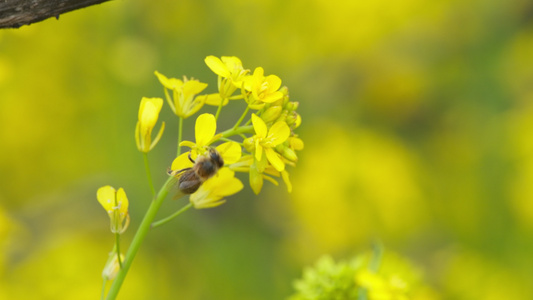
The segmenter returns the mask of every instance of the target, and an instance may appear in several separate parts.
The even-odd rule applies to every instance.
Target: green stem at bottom
[[[116,298],[129,269],[130,268],[134,258],[146,236],[151,229],[151,225],[156,216],[158,211],[167,195],[169,192],[171,183],[176,179],[174,177],[170,177],[159,191],[156,198],[152,200],[152,201],[136,233],[122,263],[122,267],[113,281],[106,298],[107,300],[111,300]]]

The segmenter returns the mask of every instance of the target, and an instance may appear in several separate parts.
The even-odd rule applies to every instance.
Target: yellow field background
[[[216,77],[203,62],[207,55],[240,57],[246,69],[262,66],[267,74],[277,74],[290,91],[291,101],[298,101],[303,122],[298,132],[305,143],[296,168],[290,169],[293,192],[266,182],[263,193],[254,196],[244,176],[245,189],[220,207],[208,210],[191,210],[169,224],[150,233],[135,260],[118,299],[248,299],[261,300],[284,299],[293,293],[292,282],[324,253],[340,260],[368,250],[377,239],[389,250],[400,254],[424,271],[426,281],[444,299],[533,299],[533,5],[527,1],[426,1],[418,0],[272,1],[214,0],[144,1],[133,0],[107,2],[18,29],[0,30],[0,299],[99,299],[102,280],[101,272],[113,243],[108,217],[95,198],[98,187],[108,184],[125,189],[130,202],[131,225],[123,238],[123,247],[127,247],[151,199],[142,157],[135,147],[134,132],[141,97],[164,97],[163,89],[154,74],[155,69],[170,77],[191,76],[209,84],[208,91],[216,92]],[[178,122],[165,102],[160,118],[168,123],[162,140],[149,155],[156,188],[166,180],[166,172],[175,156]],[[222,110],[220,128],[230,127],[243,110],[236,107]],[[160,213],[163,218],[183,206],[185,202],[167,199]],[[194,117],[185,121],[185,139],[194,138]]]

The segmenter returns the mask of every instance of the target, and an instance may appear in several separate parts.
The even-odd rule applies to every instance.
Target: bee
[[[182,173],[178,181],[179,190],[184,194],[191,194],[197,191],[201,184],[216,174],[219,169],[223,167],[224,163],[223,158],[217,150],[210,147],[207,154],[198,156],[194,162],[189,153],[189,160],[195,164],[192,167],[183,169],[173,172],[174,174],[178,174]]]

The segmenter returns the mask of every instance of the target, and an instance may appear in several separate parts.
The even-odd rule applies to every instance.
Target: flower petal
[[[267,139],[271,146],[274,147],[282,143],[287,140],[290,134],[290,130],[288,126],[285,122],[276,122],[270,129],[268,134]]]
[[[268,94],[262,98],[261,99],[262,102],[267,103],[272,103],[277,101],[281,99],[282,99],[283,95],[281,92],[277,91],[276,92]]]
[[[238,179],[233,176],[235,172],[226,167],[221,169],[220,169],[216,176],[212,177],[204,183],[205,188],[210,188],[215,195],[222,197],[232,195],[242,190],[243,186],[242,182]]]
[[[186,98],[190,97],[199,93],[203,91],[208,85],[207,83],[203,83],[197,80],[189,80],[184,83],[183,88],[183,93],[185,97]]]
[[[154,72],[160,82],[165,88],[170,89],[175,89],[179,87],[183,84],[183,81],[180,80],[175,78],[168,78],[164,75],[160,73],[157,71]]]
[[[233,56],[223,56],[222,55],[221,60],[227,67],[232,73],[237,72],[241,72],[239,71],[243,69],[241,60],[237,57]],[[239,74],[232,74],[234,75],[238,75]]]
[[[207,146],[209,142],[215,136],[216,128],[216,120],[214,115],[205,113],[199,116],[196,121],[195,130],[196,143],[197,147]]]
[[[254,163],[250,168],[250,173],[249,182],[252,189],[255,194],[259,194],[262,188],[263,184],[263,178],[262,174],[258,171]]]
[[[224,164],[227,165],[235,163],[239,160],[242,154],[241,146],[238,143],[234,142],[226,142],[216,147],[217,150],[221,155],[224,161]]]
[[[193,166],[193,163],[189,160],[188,156],[190,152],[185,152],[179,156],[173,161],[171,166],[171,170],[176,171],[181,170],[187,168],[189,168]]]
[[[190,141],[184,141],[180,142],[179,146],[182,147],[187,147],[191,148],[191,149],[196,147],[196,144]]]
[[[261,118],[254,114],[252,114],[251,119],[252,119],[252,123],[257,136],[261,138],[265,138],[267,135],[267,127],[265,123]]]
[[[265,81],[268,82],[268,92],[271,93],[277,91],[281,86],[282,81],[281,80],[278,76],[274,75],[268,75],[267,77],[266,75]]]
[[[256,161],[261,161],[262,157],[263,148],[260,144],[259,146],[259,141],[256,140],[255,157]]]
[[[106,186],[100,187],[97,191],[97,199],[99,202],[108,213],[112,211],[115,204],[116,190],[112,187],[108,185]]]
[[[220,76],[225,78],[230,77],[231,74],[229,69],[228,68],[225,63],[224,63],[217,57],[211,55],[206,57],[204,61],[205,61],[206,65],[216,74]]]
[[[287,187],[288,192],[291,193],[292,191],[292,185],[289,178],[289,173],[285,170],[284,169],[281,173],[282,178],[285,183]]]
[[[294,136],[288,139],[289,141],[289,145],[292,149],[297,150],[303,150],[304,146],[304,145],[303,141],[299,138]]]
[[[140,104],[139,113],[139,120],[141,123],[141,129],[148,127],[153,128],[157,120],[163,104],[163,100],[160,98],[151,98],[143,97]]]
[[[280,172],[284,170],[285,166],[278,153],[276,152],[271,148],[265,148],[265,154],[268,160],[275,169]]]
[[[117,199],[118,209],[120,213],[126,215],[128,211],[129,202],[125,192],[123,188],[119,188],[116,194]]]
[[[203,95],[200,97],[205,97],[205,104],[215,106],[219,106],[222,100],[219,93],[215,93],[213,94]],[[230,101],[226,98],[222,104],[224,107]]]

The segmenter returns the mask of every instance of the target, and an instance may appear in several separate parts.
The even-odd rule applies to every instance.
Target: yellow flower
[[[265,123],[261,118],[254,114],[252,114],[252,123],[256,134],[250,139],[248,139],[248,143],[253,143],[255,160],[259,163],[258,168],[259,172],[262,172],[266,166],[265,161],[263,158],[263,151],[268,161],[276,170],[280,172],[284,170],[285,164],[281,158],[281,155],[274,150],[276,146],[281,144],[287,140],[290,134],[290,130],[288,126],[285,122],[275,122],[269,130]]]
[[[254,101],[249,102],[249,106],[254,109],[260,109],[266,103],[272,103],[283,98],[283,93],[279,91],[281,84],[281,80],[278,76],[274,75],[264,76],[264,72],[263,68],[259,67],[254,70],[253,75],[247,76],[244,80],[244,88],[252,93],[252,97]]]
[[[229,141],[219,145],[215,149],[221,154],[225,166],[227,166],[236,163],[241,157],[241,146],[236,142]],[[193,164],[188,157],[190,153],[192,157],[197,157],[197,155],[193,156],[190,152],[183,153],[174,160],[171,166],[171,170],[174,171],[192,167]]]
[[[193,157],[204,153],[208,150],[208,146],[212,143],[220,138],[222,134],[215,135],[216,131],[216,121],[215,116],[211,114],[206,113],[198,116],[195,125],[195,135],[196,143],[189,141],[182,141],[179,146],[185,146],[191,148],[193,153]]]
[[[196,113],[204,104],[208,97],[208,95],[195,96],[206,88],[207,84],[194,79],[187,79],[184,75],[184,80],[173,78],[168,78],[155,70],[155,74],[158,78],[160,82],[165,88],[166,99],[173,112],[179,117],[186,118]],[[167,90],[171,90],[173,94],[171,98]]]
[[[108,185],[102,187],[98,189],[97,194],[97,199],[99,202],[107,212],[110,218],[111,222],[111,232],[120,234],[124,232],[127,228],[129,224],[130,218],[128,212],[128,207],[129,203],[125,191],[120,187],[117,192],[113,187]]]
[[[120,269],[120,265],[118,260],[118,256],[116,252],[112,252],[114,253],[111,253],[109,258],[104,268],[102,273],[102,277],[106,280],[113,280],[116,276]],[[120,254],[121,261],[125,260],[124,259],[124,255]]]
[[[223,204],[226,200],[223,198],[234,194],[242,190],[243,186],[242,182],[234,176],[234,172],[225,166],[213,177],[204,182],[197,191],[190,196],[190,200],[194,207],[198,209],[215,207]]]
[[[222,56],[221,59],[212,55],[205,58],[205,62],[210,69],[216,74],[221,77],[229,79],[233,85],[237,88],[241,88],[243,79],[248,71],[243,68],[242,63],[240,59],[234,56]]]
[[[239,161],[229,166],[231,170],[239,172],[249,173],[249,182],[251,187],[255,194],[259,194],[262,188],[264,180],[269,181],[275,185],[278,185],[278,182],[270,176],[281,177],[287,187],[288,193],[292,192],[292,185],[290,181],[288,172],[284,170],[280,172],[273,167],[269,165],[261,172],[259,172],[255,158],[251,155],[247,155],[242,157]]]
[[[208,151],[211,144],[215,141],[220,138],[221,134],[215,135],[216,131],[216,122],[215,117],[211,114],[203,114],[197,117],[195,128],[195,135],[196,143],[189,141],[182,141],[179,146],[185,146],[192,149],[188,152],[183,153],[174,160],[171,167],[172,171],[180,170],[192,167],[193,163],[189,159],[189,154],[192,159],[196,159],[199,155],[205,155]],[[215,147],[215,148],[221,156],[226,166],[237,162],[241,157],[242,150],[240,145],[236,142],[230,141],[221,144]]]
[[[407,300],[410,298],[407,296],[409,289],[408,284],[398,276],[392,276],[388,278],[382,275],[366,270],[361,270],[356,275],[356,283],[367,290],[368,292],[369,299],[398,300]]]
[[[160,139],[164,130],[165,124],[163,121],[159,132],[153,142],[151,138],[152,131],[158,119],[159,114],[162,107],[163,101],[161,98],[149,98],[143,97],[140,104],[138,120],[136,127],[135,134],[136,142],[138,150],[145,153],[149,152],[157,143]]]

